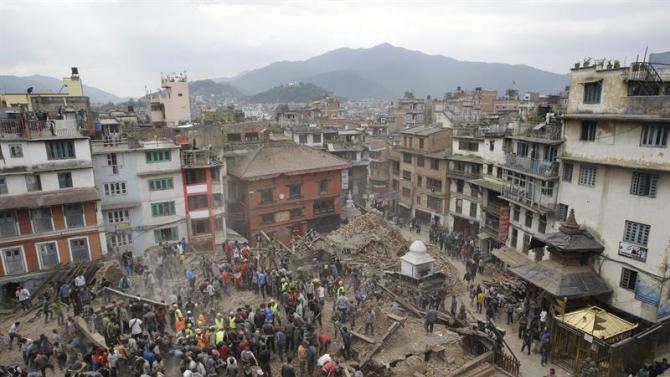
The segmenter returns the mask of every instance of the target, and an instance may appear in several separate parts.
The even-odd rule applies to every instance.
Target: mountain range
[[[568,82],[568,74],[557,74],[521,64],[514,65],[508,64],[461,61],[440,55],[432,55],[387,44],[381,44],[370,48],[355,49],[349,48],[340,48],[303,61],[282,61],[249,71],[231,78],[220,78],[213,81],[225,82],[247,93],[257,93],[285,83],[298,81],[315,84],[344,97],[351,99],[372,98],[398,98],[406,91],[410,90],[419,96],[431,95],[440,97],[449,91],[454,91],[457,87],[495,89],[502,95],[506,89],[515,88],[520,92],[535,91],[546,94],[557,93],[564,89]]]
[[[289,103],[293,102],[300,103],[309,102],[323,97],[328,94],[328,90],[313,84],[300,82],[295,84],[277,86],[257,94],[242,98],[242,100],[252,103]]]
[[[62,87],[62,80],[57,78],[39,75],[24,76],[0,75],[0,92],[13,92],[24,93],[29,87],[33,87],[34,92],[41,92],[39,91],[58,93]],[[89,97],[91,103],[103,104],[111,102],[116,103],[127,100],[127,98],[123,98],[97,88],[84,85],[84,94]]]

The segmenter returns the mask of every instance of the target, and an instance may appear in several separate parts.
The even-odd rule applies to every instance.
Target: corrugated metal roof
[[[590,267],[582,265],[567,265],[551,260],[546,260],[539,262],[532,262],[522,266],[510,268],[510,271],[522,279],[542,289],[555,297],[560,298],[566,297],[569,299],[600,295],[612,292],[612,290],[603,279],[596,274]]]
[[[567,313],[562,316],[557,316],[556,319],[574,328],[589,334],[596,338],[607,340],[621,334],[635,329],[638,325],[627,321],[608,312],[601,308],[594,306]]]

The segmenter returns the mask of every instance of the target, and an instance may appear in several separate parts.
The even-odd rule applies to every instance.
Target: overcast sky
[[[221,0],[185,1],[165,0],[71,1],[67,0],[37,1],[0,0],[0,74],[30,75],[39,74],[61,77],[69,74],[69,66],[79,66],[83,82],[122,96],[143,95],[145,86],[151,89],[158,87],[161,72],[187,71],[190,79],[212,78],[230,76],[280,60],[302,60],[339,47],[369,47],[386,42],[407,48],[463,60],[528,64],[548,71],[565,72],[577,61],[587,56],[614,58],[630,62],[648,46],[651,51],[670,51],[670,0],[638,1],[554,1],[342,0]]]

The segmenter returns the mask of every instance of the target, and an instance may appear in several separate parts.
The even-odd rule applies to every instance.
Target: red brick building
[[[322,232],[334,229],[339,223],[339,215],[341,211],[342,171],[350,167],[350,163],[325,152],[307,147],[291,144],[289,145],[270,145],[262,146],[242,159],[234,166],[229,168],[229,225],[251,240],[261,231],[283,242],[289,242],[292,236],[302,235],[311,228]]]

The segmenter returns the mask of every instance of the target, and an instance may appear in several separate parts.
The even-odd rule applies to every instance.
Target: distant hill
[[[300,82],[296,84],[282,85],[277,86],[270,89],[254,95],[242,98],[245,101],[251,103],[286,103],[295,102],[302,103],[311,101],[322,97],[330,91],[313,84]]]
[[[60,91],[62,87],[62,80],[53,77],[38,75],[24,76],[0,75],[0,92],[25,92],[29,87],[33,87],[35,92],[42,91],[47,91],[56,93]],[[110,93],[97,88],[84,85],[84,95],[88,96],[92,103],[102,104],[111,102],[116,103],[127,100],[127,98],[122,98]]]
[[[216,82],[212,80],[198,80],[189,83],[190,91],[190,97],[193,99],[200,96],[205,100],[219,101],[236,99],[241,97],[245,94],[230,84],[226,83]]]
[[[303,61],[282,61],[226,79],[217,79],[217,81],[224,81],[248,93],[257,93],[287,82],[298,81],[313,83],[348,98],[356,99],[369,97],[378,98],[399,98],[406,90],[412,90],[418,96],[432,95],[440,97],[449,91],[454,91],[457,87],[495,89],[502,95],[506,89],[514,88],[522,92],[531,90],[546,94],[561,92],[568,82],[568,74],[558,74],[538,69],[522,64],[513,65],[509,64],[459,61],[455,59],[439,55],[431,55],[386,44],[382,44],[374,47],[358,49],[346,48],[337,49]]]
[[[651,53],[649,56],[649,62],[654,63],[666,65],[670,65],[670,51],[666,51],[668,52]]]

